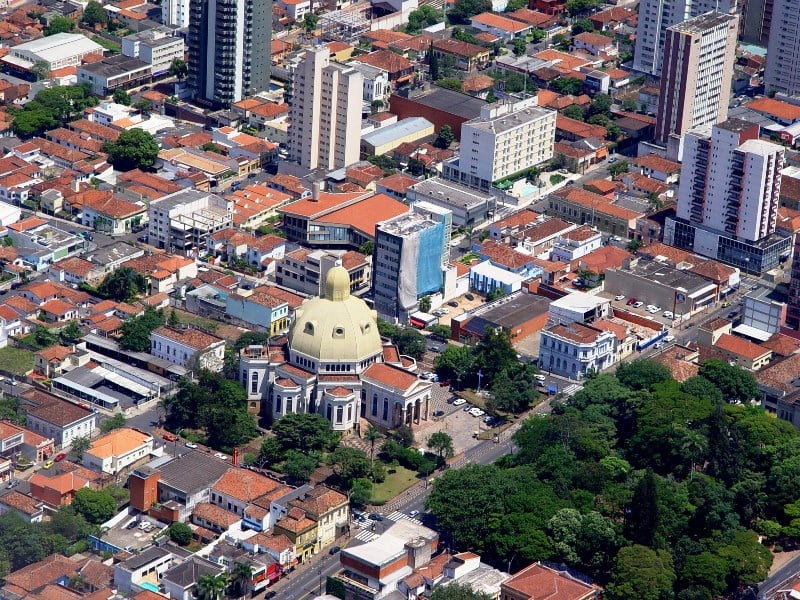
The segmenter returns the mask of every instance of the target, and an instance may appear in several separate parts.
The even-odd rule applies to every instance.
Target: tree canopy
[[[767,547],[760,543],[756,531],[773,540],[800,537],[800,435],[791,424],[774,418],[747,402],[753,393],[750,372],[707,360],[696,377],[679,384],[657,362],[635,361],[620,366],[616,374],[606,373],[591,377],[566,405],[554,405],[552,414],[529,417],[514,435],[516,451],[492,464],[445,471],[436,481],[426,504],[452,549],[473,550],[499,568],[540,560],[561,562],[593,578],[612,600],[632,598],[714,598],[765,579],[773,558]],[[496,386],[502,391],[506,375],[499,373]]]
[[[95,0],[89,0],[85,8],[81,18],[81,22],[93,27],[98,24],[102,25],[106,25],[108,21],[108,16],[102,5]]]
[[[104,144],[103,149],[108,155],[109,162],[118,170],[127,171],[138,168],[145,169],[152,167],[159,151],[159,147],[152,135],[143,129],[136,128],[122,131],[116,141],[109,141]]]
[[[144,294],[147,290],[147,281],[144,276],[130,268],[123,266],[113,271],[107,275],[97,287],[97,291],[102,297],[119,302],[128,302],[136,299],[139,295]]]
[[[13,121],[13,129],[16,134],[24,138],[40,135],[46,131],[59,127],[72,120],[86,108],[97,105],[98,100],[92,93],[90,85],[81,85],[72,86],[58,86],[41,90],[36,95],[33,100],[27,103],[21,110],[16,108],[12,109]]]
[[[127,319],[122,323],[121,332],[120,345],[123,349],[141,352],[147,352],[150,348],[150,333],[155,329],[162,325],[166,322],[166,317],[163,311],[148,306],[143,314],[132,318]]]

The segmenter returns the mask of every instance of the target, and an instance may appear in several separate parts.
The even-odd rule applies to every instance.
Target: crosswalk
[[[402,519],[413,521],[419,523],[420,521],[409,515],[402,513],[398,511],[394,511],[385,518],[387,519],[396,522]]]
[[[567,396],[571,396],[584,387],[578,384],[571,384],[567,386],[562,390],[563,394]]]
[[[380,535],[371,531],[367,530],[363,530],[357,534],[353,539],[365,542],[370,542],[380,537]]]

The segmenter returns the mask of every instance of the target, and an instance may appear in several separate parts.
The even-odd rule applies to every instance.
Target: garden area
[[[33,370],[35,361],[33,352],[26,349],[8,346],[4,348],[0,348],[0,364],[3,371],[15,375],[21,376]]]

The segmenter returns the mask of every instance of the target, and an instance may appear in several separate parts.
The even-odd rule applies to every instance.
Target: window
[[[372,401],[372,410],[371,412],[372,416],[377,416],[378,410],[378,399],[377,395],[374,395]]]
[[[255,394],[258,390],[258,372],[256,371],[252,371],[251,374],[251,393]]]
[[[291,398],[287,398],[286,401],[286,413],[288,414],[292,412],[293,410],[293,399]]]
[[[275,402],[275,413],[280,413],[281,411],[281,407],[282,403],[281,396],[277,396],[277,398]]]
[[[338,406],[336,412],[336,422],[337,424],[341,424],[343,420],[343,408],[342,406]]]
[[[388,399],[384,398],[383,405],[383,412],[382,419],[385,421],[389,420],[388,419],[388,410],[389,404]]]

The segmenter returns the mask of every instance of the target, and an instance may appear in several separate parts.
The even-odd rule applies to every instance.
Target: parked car
[[[643,306],[645,304],[641,301],[637,301],[632,304],[633,309],[634,308],[638,308],[637,309]]]
[[[142,243],[147,243],[148,241],[148,235],[142,235],[137,238],[138,241]]]
[[[665,318],[671,319],[674,318],[674,313],[673,315],[672,311],[664,311],[663,316]]]
[[[447,304],[452,307],[456,307],[458,306],[458,302],[456,301],[449,301]]]
[[[186,447],[192,449],[197,449],[198,447],[198,445],[194,443],[190,442],[187,441],[185,444]]]
[[[228,458],[227,456],[219,452],[218,452],[214,454],[215,457],[222,460],[227,460]]]
[[[445,415],[445,412],[442,410],[437,410],[433,412],[433,416],[434,418],[441,417]]]
[[[542,374],[535,374],[534,377],[535,380],[540,382],[544,382],[546,380],[546,376]]]
[[[658,342],[654,345],[654,348],[658,350],[659,349],[663,348],[665,345],[666,344],[662,341]]]
[[[464,298],[469,301],[474,301],[475,298],[473,294],[469,293],[465,293],[467,294],[464,294]]]
[[[738,315],[738,311],[732,311],[726,315],[728,319],[733,319]]]
[[[16,480],[16,479],[9,482],[6,487],[8,489],[12,489],[18,486],[19,484],[19,480]]]
[[[130,530],[136,528],[137,524],[137,522],[136,520],[132,520],[125,528],[126,530]]]
[[[54,465],[54,461],[52,460],[47,460],[42,465],[44,469],[49,469]]]
[[[435,353],[440,353],[441,351],[441,347],[439,346],[432,346],[428,349],[432,352]]]
[[[178,439],[177,438],[174,434],[167,432],[162,436],[165,441],[170,442],[174,442]]]
[[[455,406],[460,406],[465,404],[466,402],[466,400],[462,398],[458,398],[454,400],[452,404]]]
[[[668,335],[663,338],[663,339],[664,342],[668,343],[672,342],[676,339],[674,335]]]
[[[620,295],[616,295],[614,298],[615,301],[620,301],[624,299],[625,297],[624,295],[618,294]]]
[[[630,298],[626,303],[626,305],[631,306],[635,304],[638,301],[637,298]]]
[[[334,555],[341,551],[341,547],[337,545],[330,548],[329,553],[331,555]]]
[[[377,513],[373,513],[369,515],[369,519],[371,520],[380,522],[384,520],[384,519],[383,515]]]
[[[420,511],[418,510],[411,510],[409,514],[412,518],[417,517],[420,513]]]
[[[62,452],[59,452],[59,453],[55,455],[53,460],[56,462],[59,462],[65,458],[66,458],[66,453]]]

